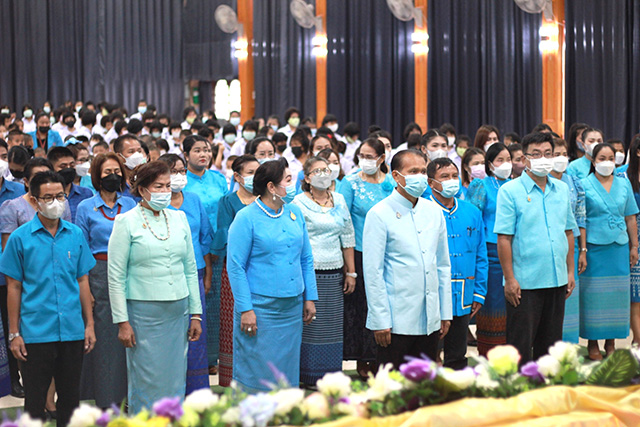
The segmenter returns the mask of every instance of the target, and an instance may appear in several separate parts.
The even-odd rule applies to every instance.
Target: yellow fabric
[[[412,412],[390,417],[376,418],[370,420],[348,417],[332,423],[322,424],[323,427],[403,427],[416,426],[425,427],[490,426],[494,427],[515,425],[530,427],[552,426],[556,427],[575,426],[640,426],[640,386],[629,387],[620,389],[589,386],[571,387],[557,386],[532,391],[507,399],[483,398],[469,398],[446,404],[427,407]]]

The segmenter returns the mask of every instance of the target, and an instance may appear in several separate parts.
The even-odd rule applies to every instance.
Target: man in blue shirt
[[[430,188],[433,190],[430,199],[441,208],[446,222],[451,272],[453,319],[448,333],[444,339],[444,366],[458,370],[467,366],[467,332],[470,319],[474,317],[484,303],[487,290],[488,263],[486,243],[484,235],[484,225],[481,212],[472,204],[462,200],[457,200],[455,196],[459,191],[460,185],[458,168],[452,160],[446,157],[436,159],[430,162],[427,168]]]
[[[521,356],[520,364],[537,359],[547,353],[549,347],[561,339],[565,302],[575,287],[574,268],[574,239],[572,231],[576,225],[571,207],[569,187],[563,182],[548,176],[553,166],[553,139],[549,133],[533,133],[524,137],[522,144],[525,157],[525,171],[520,177],[503,185],[498,194],[494,232],[498,235],[498,253],[504,274],[504,290],[507,303],[507,343],[517,348]]]
[[[439,339],[447,334],[452,316],[451,273],[446,225],[442,212],[438,206],[421,197],[427,186],[427,160],[423,154],[415,150],[405,150],[396,154],[391,162],[392,176],[398,185],[392,193],[373,207],[366,216],[363,235],[363,269],[368,311],[366,327],[373,331],[377,345],[377,361],[381,364],[392,363],[396,369],[404,362],[406,354],[417,357],[424,353],[435,361]]]
[[[72,182],[76,179],[75,159],[71,150],[66,147],[52,147],[47,154],[47,158],[51,163],[55,172],[58,172],[63,178],[65,186],[64,190],[68,201],[71,214],[71,220],[75,224],[76,213],[78,204],[83,200],[93,197],[93,193],[90,189],[76,185]]]
[[[13,199],[21,196],[25,194],[24,186],[18,182],[7,181],[4,176],[8,169],[8,147],[5,141],[0,138],[0,206],[7,200]],[[7,298],[7,288],[4,274],[0,274],[0,311],[3,325],[4,339],[6,343],[6,347],[9,348],[8,335]],[[24,398],[24,391],[19,381],[19,373],[17,361],[9,351],[8,356],[9,368],[11,380],[11,395],[15,397]]]
[[[56,381],[58,425],[67,425],[73,411],[79,404],[80,373],[82,369],[83,354],[91,351],[95,343],[95,337],[88,274],[96,263],[81,230],[77,226],[60,219],[64,211],[65,196],[62,177],[56,173],[48,171],[36,174],[30,181],[32,200],[38,207],[37,215],[11,234],[0,262],[0,272],[7,275],[10,349],[14,356],[23,363],[21,367],[25,392],[25,409],[32,417],[44,420],[44,411],[47,392],[52,379]]]

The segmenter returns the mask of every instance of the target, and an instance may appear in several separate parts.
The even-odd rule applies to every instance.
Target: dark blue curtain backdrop
[[[327,111],[339,117],[341,126],[350,121],[358,122],[361,127],[361,138],[366,137],[368,125],[377,124],[392,133],[394,146],[402,143],[401,136],[404,126],[415,119],[414,108],[414,59],[411,50],[411,35],[414,29],[414,21],[402,22],[395,18],[389,10],[385,1],[379,0],[327,0],[327,18],[326,27],[328,36],[327,81]]]
[[[315,30],[302,28],[295,21],[289,10],[289,0],[258,0],[253,3],[254,11],[253,33],[254,39],[255,115],[265,117],[272,114],[277,114],[283,119],[284,111],[293,105],[302,111],[303,116],[315,117],[316,105],[316,71],[315,58],[311,53],[312,47],[312,39],[315,35]]]
[[[430,127],[438,127],[445,122],[453,123],[459,133],[466,133],[473,139],[478,127],[483,124],[492,124],[498,127],[502,133],[514,131],[524,136],[542,119],[542,66],[539,42],[540,14],[529,14],[520,10],[512,0],[437,0],[429,2],[429,47],[428,118]],[[573,1],[577,6],[583,2]]]
[[[222,78],[233,78],[236,73],[231,56],[231,39],[235,37],[221,32],[214,23],[213,12],[218,4],[224,3],[235,6],[235,0],[0,0],[0,38],[2,49],[0,67],[0,103],[6,103],[18,110],[28,101],[37,109],[48,99],[57,106],[67,99],[76,100],[106,101],[119,104],[134,112],[138,101],[143,98],[176,118],[180,118],[184,104],[184,81],[190,78],[212,81]]]
[[[573,122],[584,122],[603,130],[606,139],[613,138],[621,138],[629,145],[632,136],[640,131],[640,0],[601,1],[595,0],[582,0],[578,1],[567,1],[565,8],[566,32],[566,124],[567,131]]]

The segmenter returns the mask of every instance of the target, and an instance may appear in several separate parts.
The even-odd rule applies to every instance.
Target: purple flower
[[[408,362],[400,366],[400,371],[403,376],[408,379],[415,382],[420,382],[426,379],[435,380],[437,365],[427,357],[423,355],[423,358],[407,358]]]
[[[160,400],[153,405],[153,411],[156,415],[170,418],[173,421],[180,419],[184,413],[182,408],[179,396],[174,398],[164,398]]]
[[[100,426],[101,427],[106,427],[108,423],[109,423],[111,419],[110,415],[106,410],[96,421],[96,425]]]
[[[544,382],[544,376],[539,372],[538,365],[535,361],[531,361],[521,367],[521,374],[526,377],[538,382]]]
[[[114,416],[119,417],[121,413],[121,411],[119,407],[112,403],[111,408],[113,411]]]

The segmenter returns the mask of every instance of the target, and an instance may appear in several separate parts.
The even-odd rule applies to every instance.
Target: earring
[[[273,201],[276,201],[276,196],[277,195],[273,194]]]

